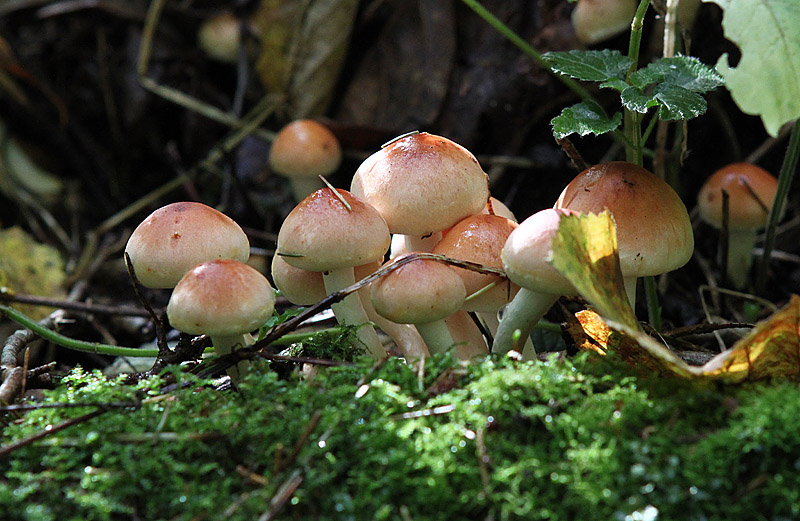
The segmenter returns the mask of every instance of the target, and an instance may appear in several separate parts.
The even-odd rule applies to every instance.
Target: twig
[[[97,304],[75,301],[47,298],[34,295],[24,294],[12,292],[7,289],[0,288],[0,302],[13,302],[37,306],[50,307],[65,310],[75,311],[98,314],[128,316],[145,317],[150,317],[150,314],[145,310],[138,307],[128,306],[116,306]]]
[[[317,410],[316,409],[303,432],[294,445],[291,453],[289,457],[276,463],[276,467],[274,473],[278,474],[286,469],[295,462],[301,451],[308,441],[311,435],[318,425],[322,417],[321,411]]]
[[[149,315],[154,324],[158,351],[157,359],[162,359],[168,356],[171,352],[166,342],[165,324],[162,317],[157,315],[145,297],[140,283],[136,275],[134,267],[129,255],[126,251],[124,257],[126,267],[133,286],[134,291],[138,299]]]
[[[281,511],[283,507],[303,482],[302,470],[296,469],[284,482],[275,494],[270,501],[269,509],[257,519],[260,521],[270,521],[274,519],[277,514]]]
[[[87,414],[70,419],[52,427],[48,430],[44,430],[34,435],[11,444],[0,447],[0,459],[19,449],[27,446],[47,436],[54,434],[71,426],[85,422],[108,411],[109,409],[102,407]]]

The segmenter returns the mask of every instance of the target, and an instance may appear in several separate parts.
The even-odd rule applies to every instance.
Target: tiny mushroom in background
[[[401,136],[385,145],[381,150],[368,157],[359,167],[354,175],[351,186],[352,193],[374,206],[385,219],[391,233],[405,236],[406,244],[400,249],[407,252],[416,251],[430,252],[441,236],[441,232],[467,216],[480,213],[489,198],[488,178],[473,155],[463,147],[446,138],[422,132]]]
[[[492,354],[504,354],[513,349],[522,352],[528,359],[534,354],[531,343],[523,352],[523,345],[526,344],[534,327],[561,295],[575,295],[575,288],[548,262],[551,252],[551,242],[558,229],[561,217],[579,213],[572,210],[560,209],[546,209],[538,212],[523,221],[509,236],[501,252],[503,267],[509,279],[520,287],[515,297],[503,312],[492,347]],[[513,341],[517,331],[521,334],[518,342]]]
[[[324,185],[318,176],[325,176],[337,170],[341,164],[342,152],[338,139],[327,127],[313,120],[303,119],[291,122],[279,131],[270,147],[269,164],[272,171],[289,179],[294,196],[298,202]]]
[[[181,332],[197,335],[204,334],[210,336],[216,353],[220,355],[228,354],[236,347],[242,347],[252,344],[253,340],[249,333],[264,325],[273,313],[275,301],[274,291],[265,277],[256,270],[241,262],[232,260],[216,260],[202,263],[189,270],[176,285],[167,307],[167,314],[171,325]],[[227,370],[233,381],[237,381],[245,367],[245,361]]]
[[[694,238],[691,223],[686,208],[678,195],[667,183],[642,167],[626,162],[617,161],[599,164],[586,169],[573,179],[563,191],[554,208],[575,210],[580,213],[599,213],[607,209],[615,219],[621,271],[631,306],[635,309],[637,278],[662,274],[682,267],[692,256],[694,249]]]
[[[457,312],[463,305],[466,293],[462,280],[450,266],[431,260],[417,259],[403,265],[372,283],[370,296],[375,310],[390,321],[407,324],[414,324],[424,340],[432,354],[445,352],[453,346],[454,340],[444,321],[445,318]],[[401,256],[388,262],[396,262],[405,257]]]
[[[249,240],[237,223],[222,213],[204,204],[195,202],[176,202],[158,209],[148,216],[133,232],[126,245],[125,251],[129,256],[137,278],[143,286],[151,288],[172,288],[192,267],[205,261],[220,259],[231,259],[246,263],[250,254]]]
[[[223,63],[237,63],[241,39],[242,20],[229,11],[222,11],[213,15],[202,24],[198,33],[198,46],[210,57]]]
[[[325,288],[328,294],[345,288],[355,283],[354,267],[382,260],[390,245],[390,235],[385,221],[374,208],[349,192],[341,189],[322,188],[305,198],[288,214],[279,231],[276,254],[282,256],[287,263],[294,267],[310,271],[322,272]],[[383,357],[386,353],[360,302],[358,294],[351,294],[332,307],[337,320],[342,325],[359,325],[357,336],[374,357]]]
[[[735,289],[745,289],[752,260],[752,251],[757,239],[757,231],[764,227],[775,198],[778,183],[776,178],[763,169],[755,165],[746,163],[734,163],[719,169],[704,184],[698,194],[698,207],[701,218],[710,225],[718,229],[723,228],[723,192],[728,194],[728,249],[727,262],[728,276]]]
[[[629,30],[636,11],[638,2],[634,0],[579,0],[572,11],[571,20],[575,34],[579,41],[585,45],[591,45],[595,44]]]

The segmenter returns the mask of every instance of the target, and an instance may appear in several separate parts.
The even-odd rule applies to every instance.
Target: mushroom
[[[452,226],[465,217],[481,212],[489,197],[488,178],[473,155],[463,147],[444,137],[426,133],[414,133],[396,138],[365,160],[359,167],[354,175],[351,186],[352,193],[374,206],[385,219],[391,233],[404,235],[406,242],[403,251],[430,251],[441,236],[440,232]]]
[[[291,266],[279,255],[275,255],[272,264],[272,276],[276,286],[291,303],[304,306],[313,304],[327,297],[322,273],[305,270]],[[386,333],[395,343],[402,354],[408,359],[425,357],[429,355],[427,348],[423,340],[415,328],[407,324],[398,324],[390,321],[376,313],[369,298],[369,287],[364,287],[358,291],[359,298],[369,320]],[[360,280],[371,274],[381,265],[376,262],[354,267],[354,279]]]
[[[734,163],[717,170],[704,184],[698,194],[698,207],[701,218],[716,229],[723,228],[723,192],[728,193],[728,243],[727,266],[729,279],[735,288],[741,289],[745,288],[752,259],[752,250],[755,244],[758,230],[763,228],[773,204],[777,190],[777,179],[763,169],[755,165],[746,163]]]
[[[609,162],[593,166],[580,173],[563,191],[554,208],[571,209],[581,213],[599,213],[606,209],[613,215],[616,225],[621,270],[631,306],[635,308],[637,277],[657,275],[680,268],[690,259],[694,249],[694,239],[690,220],[686,208],[677,193],[664,181],[640,166],[625,162]]]
[[[432,354],[445,352],[454,345],[453,337],[443,320],[460,309],[467,294],[462,280],[450,266],[431,260],[416,259],[403,265],[372,283],[370,295],[372,303],[377,313],[394,322],[415,325]],[[396,262],[405,256],[401,256],[389,262]]]
[[[579,0],[571,13],[571,21],[575,34],[579,41],[585,45],[591,45],[610,38],[630,29],[631,24],[637,9],[637,0]]]
[[[313,120],[303,119],[291,122],[279,131],[270,147],[269,164],[273,171],[289,179],[294,196],[298,202],[323,186],[319,176],[327,175],[337,170],[341,164],[342,152],[337,138],[327,127]]]
[[[518,225],[509,219],[497,215],[477,214],[464,219],[452,227],[444,236],[432,252],[453,258],[472,262],[493,268],[502,268],[501,251],[508,237]],[[461,268],[454,268],[464,283],[468,298],[463,306],[465,310],[479,313],[493,334],[497,331],[497,312],[511,300],[519,289],[517,285],[504,280],[500,276],[483,274]]]
[[[243,21],[230,11],[221,11],[203,22],[198,33],[198,46],[210,57],[221,62],[234,64],[238,61]]]
[[[453,338],[455,354],[461,360],[470,360],[475,357],[489,354],[488,346],[482,332],[469,313],[463,309],[460,309],[444,319],[445,323]]]
[[[237,223],[222,213],[204,204],[195,202],[176,202],[158,209],[149,215],[133,232],[126,245],[125,251],[129,256],[137,278],[143,286],[151,288],[173,288],[185,273],[194,266],[208,260],[229,259],[246,262],[250,253],[249,240]]]
[[[273,314],[275,301],[274,291],[265,277],[255,269],[239,261],[225,259],[204,262],[192,268],[177,283],[167,306],[167,315],[172,326],[182,332],[196,335],[205,334],[210,336],[216,353],[220,355],[229,354],[237,346],[241,347],[252,344],[253,340],[249,333],[264,325]],[[237,381],[242,373],[244,361],[228,370],[233,381]]]
[[[349,192],[341,189],[323,188],[303,199],[287,216],[279,231],[277,243],[277,254],[283,256],[285,261],[292,266],[310,271],[322,272],[326,293],[330,294],[355,283],[354,267],[381,260],[389,247],[390,235],[385,221],[374,208]],[[332,307],[339,324],[359,325],[357,336],[375,358],[385,356],[385,351],[361,304],[357,294],[351,294]]]
[[[578,214],[574,211],[565,209],[544,209],[527,218],[511,233],[501,251],[502,264],[508,279],[521,287],[513,299],[503,312],[492,347],[492,353],[504,354],[514,349],[524,353],[526,357],[536,353],[533,349],[523,351],[523,345],[529,338],[534,327],[561,295],[570,295],[575,293],[574,287],[548,262],[551,252],[551,242],[558,229],[562,215]],[[514,342],[518,330],[520,342]]]

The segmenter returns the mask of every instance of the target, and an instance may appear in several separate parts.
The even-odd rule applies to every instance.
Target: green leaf
[[[554,71],[584,81],[597,81],[602,82],[614,79],[623,79],[632,63],[628,57],[615,50],[603,49],[605,50],[573,50],[565,52],[546,52],[543,57]]]
[[[643,92],[641,88],[634,86],[629,86],[621,92],[621,99],[624,106],[630,110],[641,113],[646,113],[648,109],[658,104],[658,102],[654,97]]]
[[[686,56],[677,56],[668,58],[662,58],[633,73],[631,78],[632,83],[641,89],[652,83],[667,83],[679,86],[693,92],[704,92],[715,89],[723,84],[724,80],[715,70],[704,64],[694,57]]]
[[[716,68],[723,76],[735,102],[744,113],[760,115],[767,131],[775,137],[783,124],[800,117],[800,30],[800,2],[793,0],[706,0],[718,4],[724,11],[722,24],[725,36],[741,49],[741,59],[735,68],[730,67],[727,54],[721,55]]]
[[[622,120],[622,113],[616,113],[610,118],[606,116],[602,108],[594,102],[587,101],[565,108],[560,115],[552,119],[553,133],[556,138],[560,139],[574,133],[584,136],[591,133],[596,135],[600,135],[614,130],[619,127]]]
[[[680,120],[693,118],[705,113],[708,104],[701,95],[680,86],[670,83],[662,83],[657,86],[649,96],[638,87],[631,86],[625,89],[621,95],[622,102],[627,109],[644,114],[653,106],[659,106],[659,117],[664,120]]]
[[[690,119],[705,113],[707,106],[705,99],[701,95],[676,85],[666,83],[658,86],[654,93],[654,98],[659,102],[660,108],[659,117],[664,120],[679,120]]]

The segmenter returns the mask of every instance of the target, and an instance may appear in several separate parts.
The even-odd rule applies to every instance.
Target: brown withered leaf
[[[728,382],[750,381],[771,378],[787,378],[796,379],[800,378],[800,297],[794,294],[787,305],[766,320],[758,323],[751,333],[737,342],[732,348],[716,356],[699,369],[703,376],[722,379]]]

